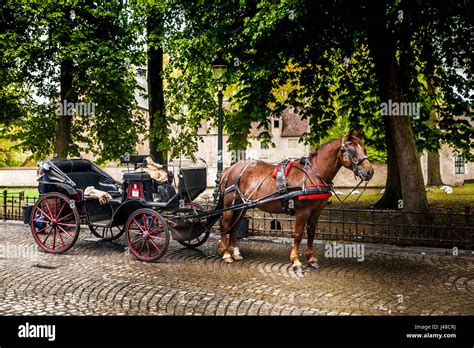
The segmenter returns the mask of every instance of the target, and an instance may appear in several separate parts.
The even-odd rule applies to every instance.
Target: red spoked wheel
[[[166,221],[155,211],[151,209],[145,208],[136,211],[130,216],[125,225],[125,231],[128,244],[131,252],[141,261],[153,262],[159,259],[166,253],[170,240],[170,235]]]
[[[41,248],[47,252],[52,253],[61,253],[70,249],[74,244],[78,237],[80,229],[80,224],[79,215],[75,206],[75,202],[64,195],[59,193],[48,193],[40,198],[33,207],[31,215],[31,228],[34,239]]]

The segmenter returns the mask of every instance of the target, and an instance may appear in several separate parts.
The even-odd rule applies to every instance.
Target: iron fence
[[[325,240],[337,240],[364,243],[381,243],[401,245],[438,247],[474,249],[474,221],[470,208],[466,207],[464,213],[430,211],[421,213],[398,210],[324,208],[319,219],[316,234],[316,239]],[[264,235],[278,237],[292,237],[295,221],[293,217],[264,213],[252,209],[248,214],[250,220],[249,227],[249,235]]]
[[[381,243],[401,245],[459,248],[474,250],[474,219],[470,207],[465,207],[463,213],[449,211],[445,212],[430,211],[421,213],[398,210],[355,209],[337,208],[324,208],[320,216],[316,233],[316,239],[325,240],[335,240],[366,243]],[[249,236],[291,237],[295,226],[295,218],[287,215],[265,213],[253,208],[246,213],[249,220]],[[9,194],[6,189],[2,194],[2,203],[0,207],[0,217],[4,220],[23,220],[22,206],[27,203],[34,203],[38,197],[29,197],[22,193]],[[212,204],[208,202],[203,205],[208,209],[212,209]]]
[[[23,220],[23,212],[22,205],[29,203],[33,204],[38,198],[38,196],[30,197],[31,196],[26,196],[24,190],[17,193],[9,193],[8,190],[2,190],[1,195],[0,216],[4,221],[9,220]]]

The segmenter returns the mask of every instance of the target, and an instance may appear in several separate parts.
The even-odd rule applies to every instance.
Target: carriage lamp
[[[225,74],[226,74],[228,65],[226,61],[220,58],[216,58],[212,64],[213,77],[218,83],[219,88],[218,91],[218,139],[217,164],[216,187],[213,195],[214,197],[214,204],[217,204],[218,199],[219,195],[219,188],[220,178],[223,168],[223,113],[222,109],[223,99],[223,92],[225,81]]]

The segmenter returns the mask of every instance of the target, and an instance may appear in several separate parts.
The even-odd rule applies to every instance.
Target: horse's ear
[[[352,139],[350,138],[355,137],[360,138],[361,130],[362,129],[356,130],[355,129],[351,127],[349,131],[349,133],[347,137],[348,139]]]
[[[347,136],[347,139],[351,139],[354,134],[354,129],[351,127],[349,130],[349,132]]]

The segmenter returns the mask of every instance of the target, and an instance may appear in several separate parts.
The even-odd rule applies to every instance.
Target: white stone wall
[[[308,155],[310,151],[309,146],[300,143],[298,137],[281,137],[282,122],[280,120],[280,127],[271,129],[272,140],[276,147],[271,147],[267,149],[262,149],[260,142],[254,139],[250,140],[251,145],[249,146],[248,153],[250,154],[250,158],[258,159],[273,163],[277,163],[284,159],[296,159]]]
[[[32,168],[28,167],[22,168],[5,168],[1,167],[0,170],[0,187],[30,187],[37,186],[36,177],[37,179],[37,168]]]

